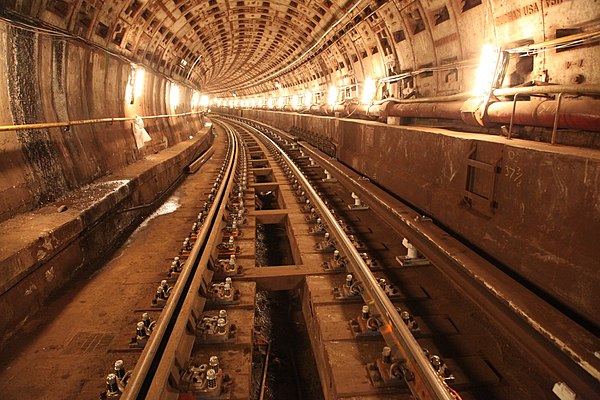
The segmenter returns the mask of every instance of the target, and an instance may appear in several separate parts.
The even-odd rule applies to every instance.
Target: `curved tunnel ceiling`
[[[169,1],[117,0],[108,1],[96,0],[74,1],[51,0],[27,9],[14,2],[13,9],[20,13],[36,18],[127,56],[133,60],[180,80],[185,80],[202,91],[226,93],[236,88],[246,86],[282,69],[318,40],[343,12],[350,2],[323,0],[306,2],[282,0],[257,1],[239,0],[173,0]]]
[[[368,77],[382,78],[409,71],[433,69],[448,66],[449,72],[421,82],[419,95],[426,96],[449,94],[465,91],[483,44],[487,42],[500,46],[520,46],[540,42],[573,33],[598,30],[600,10],[593,2],[581,2],[574,6],[575,0],[504,1],[500,0],[421,0],[415,1],[393,0],[149,0],[54,0],[26,2],[7,0],[9,10],[71,33],[180,81],[188,83],[204,93],[219,97],[246,96],[289,88],[319,87],[322,91],[330,81],[340,86],[361,83]],[[534,65],[514,66],[519,81],[539,79],[555,83],[560,78],[546,74],[554,61],[562,64],[566,57],[544,56]],[[578,70],[565,71],[566,82],[575,79],[569,75],[585,76],[586,82],[596,82],[600,76],[590,62]],[[427,72],[422,78],[431,77]]]

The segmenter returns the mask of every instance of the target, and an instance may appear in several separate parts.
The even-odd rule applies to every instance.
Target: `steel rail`
[[[202,286],[211,282],[213,273],[208,268],[208,264],[212,251],[221,237],[218,225],[223,219],[226,208],[228,194],[232,192],[240,145],[234,132],[230,127],[224,126],[231,138],[232,162],[227,170],[226,176],[222,182],[228,182],[220,187],[225,190],[219,192],[214,204],[218,204],[218,208],[210,224],[211,230],[205,249],[201,254],[197,262],[198,267],[195,272],[180,311],[180,315],[175,322],[169,341],[165,347],[163,358],[157,368],[156,377],[152,381],[145,397],[138,397],[138,399],[152,399],[167,398],[166,393],[173,393],[168,384],[178,381],[182,369],[190,357],[196,338],[194,327],[197,320],[201,315],[206,299],[202,295]]]
[[[508,286],[503,272],[495,276],[493,272],[497,267],[459,245],[435,224],[419,222],[417,212],[404,204],[391,205],[384,194],[375,194],[348,173],[325,158],[319,150],[305,143],[297,143],[310,155],[321,162],[326,169],[339,180],[348,182],[353,190],[364,195],[361,199],[371,207],[374,212],[385,218],[388,213],[391,217],[390,227],[406,237],[436,266],[445,266],[438,269],[459,287],[462,292],[475,303],[480,304],[487,314],[504,326],[511,325],[507,333],[522,342],[524,337],[528,337],[527,348],[535,348],[536,357],[542,362],[553,358],[552,369],[556,375],[573,384],[573,388],[582,393],[589,393],[594,380],[600,383],[600,366],[592,350],[596,348],[597,339],[592,338],[594,332],[588,332],[582,327],[565,316],[521,285],[515,286]],[[590,375],[584,378],[575,371],[565,372],[573,362]],[[295,139],[287,133],[276,129],[276,131],[290,140]],[[538,335],[545,340],[541,345],[534,336]],[[561,329],[569,334],[563,337],[559,333]],[[556,368],[559,364],[562,368],[561,372]]]
[[[233,142],[232,153],[233,166],[227,172],[226,186],[224,192],[218,192],[223,195],[218,198],[218,209],[213,220],[211,220],[211,232],[205,247],[206,251],[202,253],[198,262],[198,267],[192,281],[181,309],[180,317],[175,323],[172,334],[165,349],[165,354],[156,374],[157,378],[152,381],[146,398],[151,399],[167,398],[166,394],[171,393],[169,383],[176,382],[180,375],[181,370],[191,354],[196,338],[194,327],[197,320],[201,315],[206,300],[201,294],[203,284],[209,284],[213,274],[208,268],[208,262],[212,251],[221,237],[218,225],[222,219],[227,203],[227,195],[232,192],[239,148],[236,135],[230,127],[224,126]]]
[[[300,170],[291,159],[274,140],[268,137],[254,127],[247,125],[251,129],[256,132],[269,143],[277,149],[288,166],[294,173],[320,214],[323,221],[328,225],[330,233],[338,243],[337,249],[344,253],[349,261],[349,268],[363,285],[367,305],[374,306],[384,321],[383,325],[380,330],[386,342],[390,347],[394,356],[407,363],[408,371],[404,371],[404,378],[413,395],[418,399],[434,399],[455,400],[455,396],[451,392],[446,384],[433,368],[431,364],[424,354],[423,350],[399,315],[395,307],[380,286],[378,282],[336,219]]]
[[[448,233],[425,219],[420,219],[421,215],[405,204],[391,206],[386,199],[384,193],[378,195],[372,192],[361,182],[325,158],[318,149],[303,143],[297,143],[312,157],[324,163],[324,167],[341,182],[347,181],[353,190],[365,196],[360,198],[385,220],[385,213],[391,216],[390,226],[399,233],[404,235],[427,258],[470,299],[481,306],[484,311],[503,326],[511,326],[506,332],[522,342],[526,342],[522,339],[528,336],[526,348],[531,349],[534,345],[541,363],[553,359],[551,370],[564,379],[573,383],[577,389],[583,393],[590,392],[589,388],[594,385],[590,379],[600,382],[600,366],[593,351],[596,347],[597,339],[592,338],[594,332],[588,332],[581,326],[559,312],[521,284],[514,286],[505,286],[513,280],[502,273],[495,275],[494,271],[498,267],[459,244],[457,240],[449,237]],[[570,369],[567,365],[573,363],[581,368],[589,377],[583,377],[574,370],[566,374],[564,368]],[[559,328],[570,333],[565,338],[558,334]],[[534,335],[544,339],[543,343],[538,343]],[[557,372],[558,364],[563,368],[562,373]]]
[[[217,215],[218,211],[222,210],[221,203],[233,181],[232,176],[237,162],[236,153],[237,145],[231,132],[228,153],[230,157],[226,171],[227,179],[223,179],[216,195],[215,200],[210,208],[204,224],[202,225],[197,238],[168,299],[159,317],[156,325],[133,371],[132,377],[127,386],[121,398],[125,400],[130,400],[140,398],[145,398],[145,391],[154,377],[160,361],[176,322],[179,318],[179,313],[187,296],[187,290],[192,284],[191,280],[198,274],[199,257],[205,249]]]
[[[305,143],[297,143],[310,155],[341,182],[347,182],[353,190],[364,195],[360,198],[386,221],[397,232],[405,236],[468,298],[475,303],[504,329],[505,333],[530,351],[532,355],[560,380],[566,382],[579,394],[586,396],[590,393],[596,393],[600,376],[600,365],[594,355],[598,340],[593,334],[557,311],[522,285],[514,286],[504,273],[494,273],[496,267],[459,243],[436,225],[419,219],[421,215],[411,208],[381,191],[375,193],[356,177],[357,173],[346,167],[337,166],[317,149]],[[294,137],[288,133],[253,120],[247,120],[262,126],[291,141],[295,141]],[[585,374],[573,369],[576,364]]]

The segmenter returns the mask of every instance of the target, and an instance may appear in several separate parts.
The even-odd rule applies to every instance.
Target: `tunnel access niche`
[[[281,266],[290,266],[302,263],[299,250],[292,231],[288,215],[286,214],[256,215],[256,267]]]

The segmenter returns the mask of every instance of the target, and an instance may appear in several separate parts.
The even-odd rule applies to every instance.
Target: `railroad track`
[[[480,292],[474,300],[468,277],[444,272],[448,279],[432,274],[447,261],[431,243],[432,236],[422,225],[432,224],[430,220],[402,209],[381,193],[365,191],[361,180],[309,145],[297,143],[293,136],[258,123],[238,118],[217,117],[216,121],[228,134],[228,146],[226,159],[181,251],[179,262],[173,264],[169,273],[173,286],[161,284],[153,301],[163,308],[158,321],[142,320],[131,346],[143,349],[134,370],[126,372],[120,363],[115,364],[115,371],[107,376],[107,389],[103,396],[131,399],[157,398],[238,399],[250,398],[253,355],[257,350],[254,314],[257,283],[268,288],[276,279],[302,278],[302,307],[326,398],[364,397],[369,398],[467,399],[480,397],[493,388],[508,384],[517,386],[527,382],[489,354],[471,350],[457,321],[464,317],[440,312],[433,300],[456,301],[453,293],[439,295],[441,285],[459,285],[469,298],[497,312],[498,305]],[[256,195],[252,182],[264,175],[264,169],[286,178],[277,185],[287,185],[304,217],[309,236],[294,241],[302,251],[321,261],[292,273],[281,267],[256,266],[253,258],[256,222],[251,216]],[[558,357],[556,365],[550,366],[525,360],[524,365],[537,370],[532,375],[550,373],[549,383],[562,377],[581,394],[593,393],[598,382],[573,366],[568,357],[527,333],[525,343],[544,356]],[[521,333],[526,328],[504,312],[502,322]],[[385,237],[391,226],[394,236],[378,242],[374,237]],[[260,381],[264,384],[268,370],[266,361]],[[507,389],[500,388],[499,393],[523,393]],[[540,393],[551,394],[551,388],[540,389]],[[258,391],[261,400],[265,390],[262,386]],[[356,215],[368,215],[364,221]]]
[[[200,392],[209,392],[208,386],[223,385],[224,374],[212,358],[206,360],[212,372],[195,370],[195,365],[189,364],[196,336],[211,330],[229,332],[231,326],[226,319],[207,317],[203,322],[201,314],[208,299],[227,302],[228,297],[234,298],[235,289],[230,282],[216,288],[210,285],[214,272],[208,268],[210,249],[216,247],[216,240],[220,239],[223,222],[228,218],[226,207],[235,187],[243,185],[245,154],[241,149],[242,145],[236,133],[228,125],[224,125],[228,138],[228,147],[225,161],[218,173],[214,185],[193,226],[169,272],[170,277],[177,280],[171,288],[166,279],[162,282],[153,301],[155,305],[164,307],[157,321],[139,321],[136,335],[130,346],[144,348],[134,370],[126,373],[118,361],[115,365],[115,373],[107,376],[107,389],[103,397],[119,397],[127,399],[164,398],[174,394],[173,387],[181,389],[185,386],[193,389],[195,385]],[[180,365],[185,371],[173,375],[174,365]]]
[[[408,325],[401,319],[400,314],[372,272],[361,254],[336,217],[291,157],[285,153],[273,139],[263,136],[269,149],[277,158],[290,180],[295,181],[297,186],[303,190],[312,207],[316,209],[317,217],[327,226],[326,230],[333,245],[343,260],[347,272],[360,283],[360,295],[369,309],[370,314],[378,316],[381,322],[378,327],[389,347],[389,354],[384,357],[390,360],[389,365],[397,363],[396,378],[403,379],[409,387],[411,392],[418,398],[455,399],[452,389],[445,383],[444,377],[436,371],[409,329]],[[391,360],[403,360],[393,362]]]
[[[453,389],[448,390],[446,384],[436,385],[440,378],[439,369],[432,374],[431,357],[420,358],[422,351],[411,334],[396,317],[397,313],[370,272],[362,253],[356,251],[356,242],[344,235],[346,223],[339,219],[326,208],[336,209],[330,205],[322,208],[318,197],[328,198],[327,186],[323,181],[339,179],[356,200],[360,197],[376,210],[376,214],[402,238],[410,240],[408,253],[425,254],[455,287],[499,324],[500,328],[527,351],[529,356],[535,358],[541,369],[556,379],[551,391],[561,398],[571,398],[571,388],[583,398],[593,398],[599,389],[599,364],[596,349],[600,343],[598,337],[580,326],[517,283],[510,280],[490,263],[434,225],[430,219],[417,213],[351,170],[332,161],[331,156],[287,133],[254,121],[233,117],[236,121],[249,125],[267,137],[270,146],[279,146],[276,151],[284,150],[290,155],[281,157],[285,164],[298,178],[288,177],[294,181],[301,181],[300,185],[318,210],[318,216],[323,220],[339,251],[343,252],[344,267],[358,277],[366,289],[361,294],[368,306],[374,305],[378,316],[383,320],[382,331],[386,342],[398,359],[406,361],[404,375],[413,394],[418,398],[451,398],[457,394]],[[315,167],[324,172],[315,175]]]

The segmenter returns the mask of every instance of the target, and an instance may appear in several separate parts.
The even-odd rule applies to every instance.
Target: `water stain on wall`
[[[87,151],[80,138],[81,132],[73,126],[70,129],[62,132],[61,140],[57,145],[57,150],[65,161],[63,169],[67,182],[70,187],[75,187],[88,182],[93,178],[98,167],[98,163],[95,154],[91,151]],[[59,121],[70,121],[70,117],[68,109],[66,81],[68,68],[67,63],[68,46],[65,40],[53,38],[52,41],[52,77],[51,77],[53,109]]]
[[[19,30],[11,27],[8,32],[7,56],[9,100],[11,113],[15,124],[37,123],[42,121],[43,114],[38,83],[37,52],[37,35],[31,32]],[[34,205],[41,205],[48,202],[53,202],[67,191],[67,185],[58,159],[57,150],[47,129],[34,129],[17,131],[17,138],[22,147],[23,154],[29,168],[28,175],[28,185],[34,197]]]

